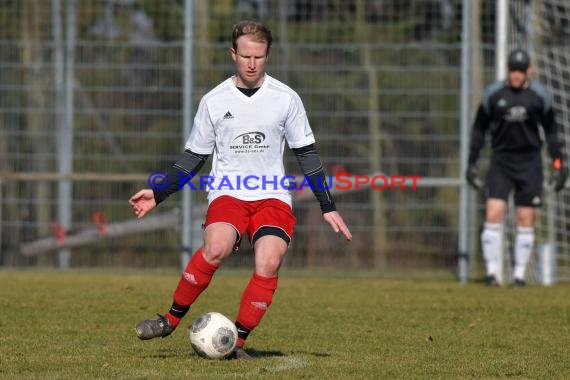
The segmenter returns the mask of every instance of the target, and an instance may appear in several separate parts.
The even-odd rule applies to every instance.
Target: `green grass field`
[[[359,275],[311,275],[306,272],[284,272],[273,304],[258,329],[250,336],[247,347],[260,357],[254,361],[210,361],[202,359],[193,353],[188,342],[186,328],[198,314],[214,309],[234,318],[242,290],[248,280],[248,273],[226,271],[222,269],[172,337],[142,342],[135,337],[134,326],[138,321],[166,311],[173,290],[178,280],[176,272],[134,272],[72,271],[68,273],[50,272],[0,272],[0,378],[54,379],[105,378],[111,379],[256,378],[299,379],[304,378],[334,379],[495,378],[526,379],[570,379],[570,283],[548,288],[535,286],[524,289],[488,289],[480,284],[460,285],[450,280],[419,280],[385,279]]]

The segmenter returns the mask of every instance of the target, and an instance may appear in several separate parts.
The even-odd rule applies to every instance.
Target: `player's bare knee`
[[[282,261],[280,257],[278,258],[274,257],[276,258],[272,258],[267,262],[266,267],[268,271],[276,273],[278,272],[281,265]]]
[[[533,227],[534,225],[534,217],[532,216],[528,216],[524,215],[526,216],[517,216],[517,220],[516,225],[519,227]]]
[[[518,227],[531,227],[534,225],[535,217],[535,210],[533,207],[519,206],[516,211],[516,222]]]
[[[231,253],[233,247],[217,242],[213,242],[211,243],[205,243],[203,250],[203,255],[206,261],[212,264],[218,264],[226,257]]]
[[[487,223],[498,224],[499,224],[503,223],[503,219],[504,219],[503,215],[495,215],[491,214],[490,216],[488,213],[486,220]]]
[[[505,202],[501,200],[489,199],[486,204],[486,222],[496,224],[502,223],[505,216],[506,206]]]
[[[257,265],[259,274],[269,277],[277,276],[279,270],[282,262],[282,256],[273,256],[265,258],[262,262]]]
[[[502,223],[504,219],[504,214],[503,210],[494,208],[488,208],[486,214],[486,221],[487,223],[498,224]]]

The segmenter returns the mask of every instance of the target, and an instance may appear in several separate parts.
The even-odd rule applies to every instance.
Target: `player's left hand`
[[[566,181],[568,177],[568,168],[563,166],[560,158],[558,158],[553,161],[552,169],[553,168],[552,178],[550,182],[556,192],[562,190],[565,186]]]
[[[480,178],[478,169],[476,165],[469,165],[469,166],[466,173],[466,178],[468,182],[474,189],[479,190],[483,188],[484,184],[483,180]]]
[[[332,228],[336,233],[341,232],[348,241],[352,241],[352,235],[340,214],[336,211],[332,211],[323,214],[323,217],[327,223],[329,223]]]

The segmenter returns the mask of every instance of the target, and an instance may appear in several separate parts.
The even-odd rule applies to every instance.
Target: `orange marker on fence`
[[[65,242],[66,231],[65,230],[58,222],[52,222],[51,227],[51,229],[56,239],[59,246],[63,246]]]
[[[101,237],[105,236],[107,232],[108,218],[106,214],[102,212],[98,211],[97,211],[92,214],[92,219],[95,224],[97,227],[100,238]]]

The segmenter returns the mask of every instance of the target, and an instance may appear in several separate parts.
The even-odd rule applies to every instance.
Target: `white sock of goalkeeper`
[[[517,227],[517,232],[515,242],[515,257],[514,278],[523,280],[525,276],[525,271],[531,255],[534,243],[534,227]]]
[[[499,261],[501,258],[501,253],[503,246],[503,225],[499,223],[485,223],[483,231],[481,235],[481,240],[483,255],[486,265],[486,271],[488,276],[497,275],[499,265]]]

